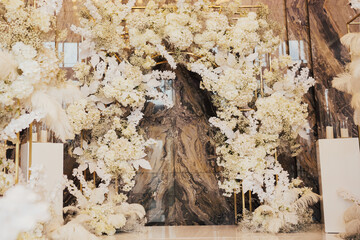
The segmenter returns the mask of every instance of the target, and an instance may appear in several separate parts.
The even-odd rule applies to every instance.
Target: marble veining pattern
[[[174,99],[174,107],[170,109],[163,109],[153,104],[147,106],[145,112],[145,118],[141,125],[148,137],[155,139],[159,143],[148,151],[148,157],[153,168],[149,171],[141,171],[136,178],[136,184],[129,197],[130,201],[143,204],[147,211],[148,225],[156,225],[231,224],[233,220],[233,209],[218,187],[217,168],[215,163],[216,159],[212,137],[213,131],[208,121],[209,116],[213,115],[210,102],[206,92],[199,88],[200,80],[198,76],[189,72],[183,67],[179,66],[176,72],[177,78],[173,81]]]

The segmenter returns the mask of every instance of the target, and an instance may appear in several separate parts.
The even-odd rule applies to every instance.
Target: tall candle
[[[329,139],[333,139],[334,137],[333,131],[333,127],[331,126],[326,126],[326,138]]]
[[[44,142],[43,143],[47,142],[47,137],[48,133],[47,135],[47,130],[41,130],[40,133],[40,142]]]
[[[349,132],[347,128],[341,128],[340,132],[341,130],[341,138],[348,138],[349,136]]]
[[[32,135],[32,140],[33,142],[37,142],[38,141],[38,137],[37,132],[33,132]]]

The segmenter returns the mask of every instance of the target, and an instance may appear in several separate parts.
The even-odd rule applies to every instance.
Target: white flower
[[[28,45],[26,45],[22,42],[18,42],[14,44],[12,48],[12,51],[20,63],[23,59],[30,60],[36,57],[37,56],[37,52],[32,46]]]
[[[36,227],[36,223],[41,221],[44,222],[48,220],[50,216],[48,210],[48,204],[44,202],[40,201],[39,197],[36,193],[22,185],[17,185],[11,189],[6,192],[4,197],[0,199],[0,222],[3,224],[0,224],[0,238],[2,239],[13,240],[17,239],[19,233],[29,231]]]

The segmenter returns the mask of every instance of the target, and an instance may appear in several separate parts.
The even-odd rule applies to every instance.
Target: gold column
[[[29,157],[28,170],[29,168],[28,173],[28,179],[30,179],[31,171],[30,169],[32,165],[32,144],[33,140],[32,139],[33,123],[31,123],[29,127]]]
[[[243,220],[245,217],[245,194],[243,189],[243,185],[241,182],[241,186],[242,198],[242,210]]]
[[[307,14],[307,26],[308,44],[309,57],[310,63],[310,67],[312,71],[314,78],[314,69],[313,58],[312,45],[311,32],[310,19],[309,4],[309,0],[305,0],[305,6]]]
[[[285,0],[283,1],[284,7],[284,13],[285,29],[285,37],[286,53],[288,55],[290,55],[289,42],[289,33],[287,13],[287,0]]]
[[[235,189],[233,194],[234,196],[234,210],[235,224],[237,224],[237,195]]]
[[[275,161],[277,161],[278,157],[276,148],[275,150]],[[278,176],[276,173],[275,177],[276,183],[277,185],[278,180]]]
[[[252,192],[251,189],[250,191],[249,189],[249,211],[252,212],[252,194],[251,196]]]
[[[118,178],[116,175],[115,182],[115,188],[117,194],[118,192]]]
[[[80,138],[80,146],[82,150],[83,147],[83,132],[81,129]],[[83,172],[83,173],[85,181],[86,181],[86,171]],[[80,189],[82,193],[82,184],[80,181]]]
[[[15,184],[18,184],[19,180],[19,159],[20,151],[19,153],[20,147],[20,134],[19,132],[15,135],[17,135],[16,147],[15,154]]]

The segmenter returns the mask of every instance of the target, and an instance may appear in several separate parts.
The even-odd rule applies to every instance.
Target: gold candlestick
[[[234,220],[235,218],[235,224],[237,224],[237,195],[235,189],[233,194],[234,196],[234,218],[235,216]]]
[[[33,138],[32,135],[33,127],[33,123],[31,123],[29,127],[29,161],[28,166],[29,164],[28,169],[28,179],[30,179],[31,171],[30,169],[32,165],[32,142]]]
[[[249,211],[252,212],[252,194],[251,196],[252,193],[250,189],[249,192]]]
[[[16,146],[15,155],[15,184],[18,184],[19,180],[19,156],[20,152],[19,154],[20,146],[20,134],[18,131],[17,136]]]
[[[245,217],[245,194],[243,189],[243,185],[241,182],[241,186],[242,198],[242,210],[243,220]]]

